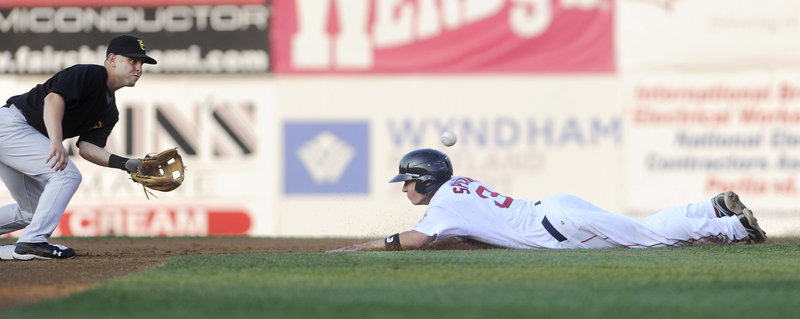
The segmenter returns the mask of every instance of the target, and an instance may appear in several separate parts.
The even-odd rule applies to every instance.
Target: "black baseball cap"
[[[109,43],[107,49],[106,56],[111,53],[128,57],[139,58],[144,58],[144,63],[153,64],[157,64],[156,60],[146,54],[146,50],[142,40],[134,36],[128,35],[121,35],[112,39]]]

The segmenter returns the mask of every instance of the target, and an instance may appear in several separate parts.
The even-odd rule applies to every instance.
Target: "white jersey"
[[[499,246],[511,248],[588,248],[678,246],[693,242],[742,240],[747,237],[747,232],[736,217],[717,217],[710,199],[666,209],[641,220],[609,212],[573,195],[563,194],[548,196],[539,201],[532,201],[504,196],[478,181],[457,175],[441,186],[430,201],[424,217],[412,229],[430,236],[436,236],[436,240],[460,236]]]
[[[430,236],[437,236],[437,240],[458,236],[463,236],[487,243],[510,248],[554,248],[559,243],[541,226],[542,216],[537,215],[536,202],[507,197],[494,191],[484,184],[469,178],[456,176],[452,178],[440,187],[429,203],[424,218],[412,229]]]

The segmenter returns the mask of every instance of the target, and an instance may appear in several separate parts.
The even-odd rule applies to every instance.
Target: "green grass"
[[[800,243],[778,243],[765,245],[706,246],[681,248],[582,250],[503,250],[380,252],[189,256],[171,259],[164,267],[101,284],[97,288],[65,298],[14,309],[1,315],[6,318],[303,318],[638,318],[796,318],[800,298]]]

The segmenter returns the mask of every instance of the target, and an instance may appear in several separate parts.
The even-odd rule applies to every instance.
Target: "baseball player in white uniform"
[[[389,182],[404,182],[403,191],[414,205],[428,205],[424,218],[410,230],[379,240],[344,247],[331,252],[370,250],[389,250],[416,249],[432,242],[453,237],[460,237],[507,248],[547,248],[554,249],[577,248],[604,248],[619,247],[640,248],[670,246],[681,246],[697,242],[727,243],[741,241],[764,242],[767,237],[750,210],[742,203],[734,192],[728,191],[709,199],[666,209],[640,220],[607,211],[573,195],[559,194],[532,201],[507,197],[474,179],[453,175],[452,165],[447,155],[432,149],[420,149],[406,154],[400,162],[399,174]]]
[[[52,245],[47,242],[57,227],[63,213],[81,181],[81,174],[70,159],[62,143],[64,139],[79,136],[77,143],[80,156],[97,165],[121,169],[130,172],[135,170],[141,160],[114,155],[104,149],[108,136],[118,120],[119,114],[113,93],[122,87],[135,85],[142,73],[143,63],[156,64],[155,60],[147,55],[142,40],[130,35],[120,35],[109,42],[104,66],[81,64],[72,66],[57,73],[45,82],[37,85],[28,92],[9,98],[0,109],[0,176],[16,202],[0,208],[0,235],[25,228],[16,244],[0,247],[0,258],[25,260],[36,259],[63,259],[75,257],[75,250],[61,245]]]

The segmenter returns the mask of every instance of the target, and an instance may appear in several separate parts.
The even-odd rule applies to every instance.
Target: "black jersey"
[[[103,66],[81,64],[67,68],[55,74],[43,84],[39,84],[26,93],[9,98],[7,103],[15,105],[25,116],[28,123],[47,137],[47,133],[43,118],[44,98],[51,92],[61,95],[65,102],[64,117],[62,121],[62,135],[64,139],[79,136],[79,141],[85,141],[104,148],[108,137],[119,118],[119,114],[115,101],[114,94],[110,92],[107,86],[107,72]]]

